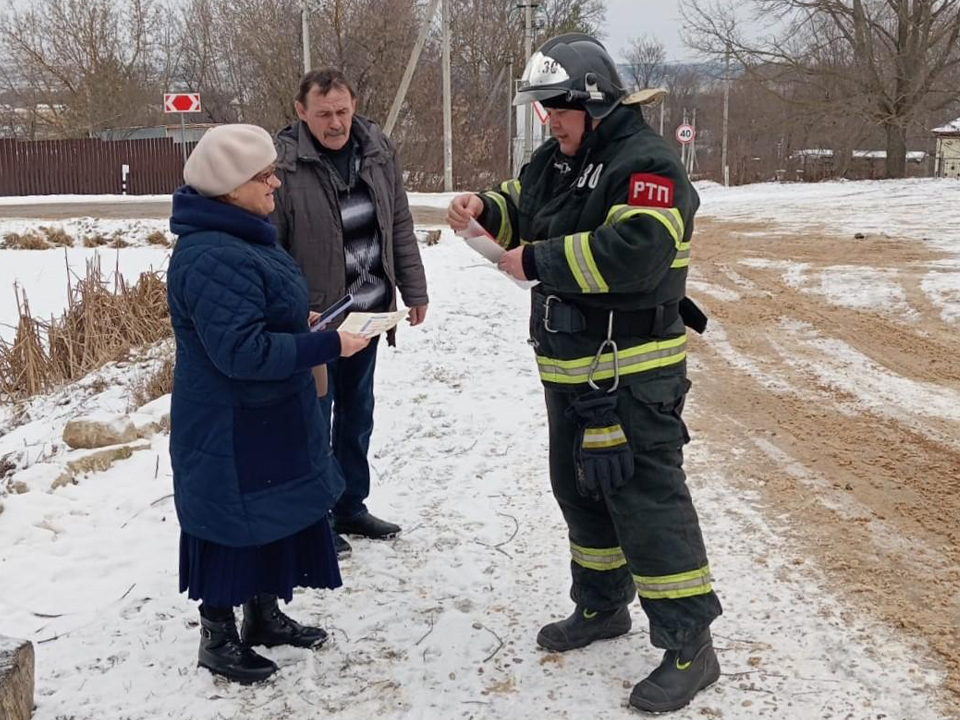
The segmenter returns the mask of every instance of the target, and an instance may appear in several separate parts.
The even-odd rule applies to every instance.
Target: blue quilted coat
[[[323,518],[344,488],[339,473],[332,472],[329,432],[322,419],[310,368],[339,356],[339,338],[335,332],[308,332],[308,289],[297,265],[276,243],[276,230],[267,220],[231,205],[201,196],[188,186],[175,192],[170,228],[179,238],[172,255],[168,273],[168,300],[176,344],[176,361],[172,399],[170,452],[172,462],[176,508],[182,530],[196,537],[234,547],[266,544],[293,534]]]

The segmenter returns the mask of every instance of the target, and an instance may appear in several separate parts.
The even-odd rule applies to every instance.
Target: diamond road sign
[[[201,112],[201,102],[199,93],[169,93],[164,95],[164,113],[172,113]]]

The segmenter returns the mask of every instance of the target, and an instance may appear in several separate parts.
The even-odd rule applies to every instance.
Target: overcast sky
[[[664,44],[669,60],[692,60],[694,55],[684,46],[680,37],[679,0],[606,0],[607,15],[605,44],[616,61],[620,62],[630,38],[637,37],[645,33],[650,36],[654,36]],[[25,8],[30,5],[30,0],[13,0],[13,5],[18,8]],[[7,6],[7,0],[0,0],[0,8]]]
[[[689,60],[694,58],[692,52],[684,46],[680,36],[681,24],[679,16],[679,0],[606,0],[607,15],[605,44],[616,61],[620,62],[630,39],[644,34],[655,37],[664,45],[669,60]]]

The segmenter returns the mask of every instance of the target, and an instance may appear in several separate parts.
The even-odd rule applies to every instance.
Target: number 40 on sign
[[[678,126],[676,130],[676,138],[679,143],[684,144],[689,144],[694,140],[696,132],[692,125],[685,123]]]

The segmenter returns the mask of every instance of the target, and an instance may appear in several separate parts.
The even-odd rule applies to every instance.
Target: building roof
[[[943,126],[934,129],[932,132],[937,135],[954,135],[952,134],[960,135],[960,118],[959,118]]]
[[[792,156],[794,159],[799,158],[831,158],[835,155],[833,149],[814,148],[809,149],[802,149],[794,152]],[[854,159],[885,160],[887,155],[885,150],[868,151],[862,150],[855,150],[851,152]],[[907,151],[905,160],[915,162],[922,162],[928,154],[924,151]]]

